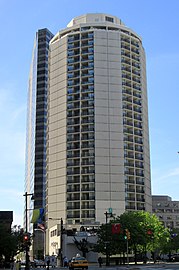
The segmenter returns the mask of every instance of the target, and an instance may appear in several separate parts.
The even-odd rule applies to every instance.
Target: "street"
[[[155,269],[162,270],[170,270],[175,269],[179,270],[179,263],[164,263],[154,264],[150,263],[152,264],[137,264],[139,265],[130,264],[129,266],[125,265],[113,266],[108,266],[102,265],[104,266],[100,267],[97,265],[90,265],[88,269],[89,270],[142,270],[151,270]],[[69,269],[64,267],[60,267],[52,268],[50,266],[50,270],[54,269],[55,270],[67,270]],[[47,269],[45,268],[29,268],[32,270]],[[20,268],[24,270],[24,267],[22,267]],[[78,270],[76,267],[75,270]],[[79,269],[81,269],[80,267]]]

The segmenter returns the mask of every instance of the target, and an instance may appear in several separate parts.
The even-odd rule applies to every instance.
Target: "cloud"
[[[165,172],[164,172],[162,168],[162,175],[161,173],[161,169],[156,172],[156,171],[153,173],[154,177],[157,181],[155,182],[158,182],[164,180],[171,181],[171,177],[173,181],[177,175],[178,178],[179,174],[179,167],[175,167],[177,168],[173,168],[172,170]]]

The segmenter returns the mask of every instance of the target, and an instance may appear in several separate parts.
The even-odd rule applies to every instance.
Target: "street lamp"
[[[28,210],[31,210],[27,208],[27,198],[28,196],[32,196],[31,200],[33,198],[33,194],[31,193],[24,192],[26,193],[22,196],[25,196],[25,226],[26,224],[25,228],[25,232],[27,235],[28,231]],[[26,242],[25,249],[26,259],[25,270],[29,270],[29,246]]]
[[[105,243],[106,251],[106,266],[109,266],[109,262],[108,249],[108,242],[109,244],[108,237],[107,225],[108,223],[108,218],[113,217],[113,216],[112,212],[107,212],[107,211],[103,214],[105,215],[105,219],[106,223],[105,222],[106,226],[106,239]]]

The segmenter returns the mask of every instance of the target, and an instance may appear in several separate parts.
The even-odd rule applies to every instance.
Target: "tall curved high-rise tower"
[[[59,31],[50,42],[49,63],[48,121],[47,156],[47,190],[46,211],[47,217],[55,219],[63,218],[65,224],[73,224],[105,222],[105,211],[119,215],[126,211],[141,210],[152,211],[150,168],[147,91],[146,82],[146,69],[145,54],[140,37],[133,31],[124,25],[117,17],[104,14],[87,14],[73,19],[64,30]]]

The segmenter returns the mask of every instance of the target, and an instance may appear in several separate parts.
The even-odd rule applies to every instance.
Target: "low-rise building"
[[[179,228],[179,201],[172,201],[172,198],[166,195],[153,195],[152,198],[152,205],[153,213],[155,213],[163,224],[164,224],[164,226],[172,229],[175,228]]]
[[[0,211],[0,225],[1,225],[6,228],[8,232],[11,232],[11,228],[13,220],[13,211]]]

